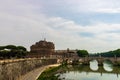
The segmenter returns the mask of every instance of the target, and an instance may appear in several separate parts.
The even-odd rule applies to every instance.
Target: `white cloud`
[[[50,18],[50,21],[48,21],[49,25],[50,23],[52,24],[48,26],[53,28],[50,29],[52,29],[51,36],[54,37],[55,42],[57,42],[56,45],[56,47],[59,49],[60,48],[64,49],[68,47],[76,49],[77,48],[90,50],[88,51],[92,52],[106,51],[109,50],[119,48],[119,45],[118,45],[120,42],[119,43],[120,38],[119,36],[120,24],[111,24],[101,23],[97,23],[93,25],[86,26],[82,26],[78,24],[77,25],[74,21],[68,20],[58,17],[55,20],[55,16],[54,18]],[[92,36],[89,37],[83,36],[77,33],[91,33],[95,36],[92,37]],[[56,27],[51,27],[54,26]]]
[[[105,13],[120,13],[120,8],[104,8],[102,9],[103,8],[96,10],[96,12]]]
[[[66,5],[70,7],[70,11],[71,10],[75,12],[81,13],[82,12],[86,12],[84,13],[88,12],[92,12],[105,13],[120,13],[120,1],[118,0],[68,0],[70,1],[66,0],[65,3],[66,4],[68,4]]]
[[[90,52],[96,52],[105,51],[118,48],[120,47],[118,44],[120,44],[120,36],[119,38],[120,33],[119,32],[120,28],[120,24],[113,24],[99,23],[99,22],[95,24],[86,26],[83,26],[79,24],[76,24],[76,22],[71,20],[66,19],[62,17],[54,17],[48,16],[42,13],[35,10],[36,8],[36,6],[25,3],[22,5],[23,1],[19,3],[14,0],[9,3],[5,2],[1,4],[0,11],[0,38],[1,36],[0,45],[14,44],[27,46],[26,47],[28,48],[33,44],[38,41],[42,39],[43,39],[43,35],[48,39],[46,40],[51,41],[55,42],[56,49],[68,49],[66,48],[75,49],[86,49]],[[93,3],[91,2],[88,6],[83,0],[82,0],[84,4],[86,4],[85,8],[83,9],[87,9],[91,4],[91,7]],[[88,35],[83,35],[80,33],[90,33],[94,36]],[[81,1],[77,4],[78,8]],[[89,0],[85,0],[89,2],[91,1]],[[78,1],[73,4],[75,5]],[[3,4],[8,3],[5,5]],[[71,3],[72,0],[70,0]],[[95,7],[94,4],[93,7]],[[3,9],[1,8],[2,6],[3,8]],[[6,5],[9,4],[8,6]]]
[[[90,52],[95,52],[111,50],[112,48],[112,50],[120,47],[118,44],[120,44],[120,39],[118,30],[120,30],[120,24],[113,24],[97,23],[93,25],[85,26],[84,26],[77,24],[73,21],[69,20],[59,17],[48,17],[44,15],[40,14],[43,15],[38,17],[39,16],[32,16],[32,15],[28,17],[22,16],[16,16],[4,14],[3,18],[0,18],[1,24],[0,35],[1,37],[1,45],[7,44],[11,44],[24,45],[29,48],[30,46],[31,45],[40,40],[43,39],[42,35],[46,35],[44,36],[50,41],[51,41],[55,42],[56,48],[57,49],[65,49],[69,48],[74,49],[86,49]],[[89,37],[87,36],[81,35],[80,33],[91,33],[94,35]],[[6,18],[7,15],[7,20]],[[4,21],[4,24],[2,24],[3,23]]]

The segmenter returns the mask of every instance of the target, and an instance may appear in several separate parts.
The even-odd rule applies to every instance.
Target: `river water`
[[[94,60],[90,62],[90,66],[77,65],[75,66],[70,65],[63,69],[65,70],[63,72],[59,74],[59,78],[63,80],[120,80],[120,67],[116,67],[112,65],[110,61],[105,61],[103,65],[104,66],[98,66],[98,64],[96,60]]]

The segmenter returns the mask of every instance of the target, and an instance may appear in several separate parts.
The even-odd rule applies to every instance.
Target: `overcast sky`
[[[47,41],[51,41],[55,43],[56,50],[57,49],[68,49],[66,48],[75,49],[85,49],[89,51],[87,52],[102,52],[106,51],[113,50],[120,48],[120,0],[0,0],[0,45],[6,45],[10,44],[19,45],[25,46],[29,51],[30,46],[36,42],[37,42],[44,39],[46,37]]]

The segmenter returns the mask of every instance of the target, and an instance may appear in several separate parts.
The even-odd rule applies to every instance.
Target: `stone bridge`
[[[61,59],[61,62],[67,60],[68,63],[73,62],[75,60],[79,61],[79,62],[84,64],[89,65],[90,61],[95,60],[97,60],[99,66],[102,66],[104,61],[108,60],[112,62],[113,65],[120,65],[120,57],[103,57],[99,56],[101,57],[80,57],[72,58],[74,57],[65,58]]]
[[[98,65],[102,66],[104,61],[108,60],[112,62],[113,65],[119,65],[120,61],[120,58],[118,57],[84,57],[86,58],[81,58],[82,62],[85,64],[90,64],[88,63],[92,60],[97,60],[98,64]]]

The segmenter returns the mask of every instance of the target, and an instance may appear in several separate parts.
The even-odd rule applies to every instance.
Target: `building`
[[[41,57],[49,57],[53,54],[54,54],[55,47],[53,42],[47,42],[46,40],[42,40],[38,42],[37,42],[30,47],[30,52],[29,57],[38,57],[36,58]]]
[[[77,52],[77,50],[69,50],[69,48],[65,50],[55,50],[55,54],[53,54],[53,57],[60,58],[72,58],[70,57],[74,58],[78,57]]]

